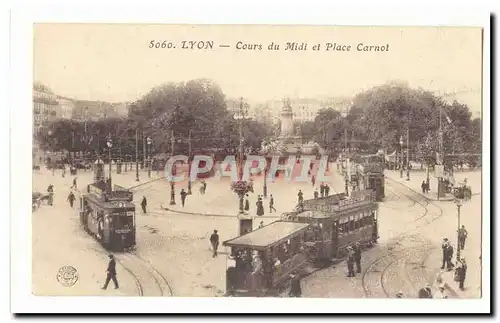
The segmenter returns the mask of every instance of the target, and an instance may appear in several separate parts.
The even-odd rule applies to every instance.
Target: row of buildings
[[[33,87],[33,124],[34,134],[38,133],[42,127],[58,119],[89,120],[95,120],[101,118],[124,116],[127,112],[128,103],[113,103],[97,101],[93,101],[77,100],[54,94],[48,87],[36,82]]]
[[[323,99],[315,98],[290,98],[286,99],[286,105],[291,108],[293,119],[296,122],[314,121],[320,110],[329,108],[341,111],[346,111],[352,104],[352,98],[340,97],[338,98],[327,98]],[[281,116],[282,108],[285,104],[284,100],[270,100],[263,103],[257,103],[249,105],[246,113],[248,118],[263,121],[271,121],[278,124],[281,120]],[[237,115],[238,113],[240,102],[237,100],[228,100],[228,108],[234,110]]]

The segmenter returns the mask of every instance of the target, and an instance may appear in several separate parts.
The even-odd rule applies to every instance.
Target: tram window
[[[361,219],[357,216],[355,223],[355,228],[356,230],[360,228],[361,226]]]

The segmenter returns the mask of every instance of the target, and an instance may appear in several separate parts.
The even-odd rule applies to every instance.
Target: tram
[[[308,274],[316,268],[329,264],[335,259],[343,258],[347,252],[347,247],[357,243],[363,246],[372,245],[378,241],[378,205],[372,190],[355,191],[349,197],[342,193],[322,198],[307,200],[297,207],[295,211],[282,214],[281,219],[268,225],[222,243],[231,248],[229,265],[226,272],[226,287],[228,296],[244,296],[251,297],[279,295],[289,281],[290,273]]]
[[[80,222],[85,231],[91,235],[107,249],[119,251],[129,249],[134,247],[136,243],[136,230],[135,205],[133,202],[133,193],[126,189],[117,185],[111,186],[111,180],[104,181],[102,161],[97,161],[94,166],[95,176],[95,182],[87,186],[87,194],[83,194],[80,198]]]
[[[343,193],[316,199],[305,200],[296,212],[282,214],[282,220],[310,224],[304,242],[304,247],[310,260],[318,264],[328,264],[332,259],[341,258],[346,255],[348,246],[358,243],[362,246],[374,245],[378,239],[378,207],[373,190],[353,191],[349,197]]]
[[[308,266],[308,259],[300,250],[304,240],[304,236],[309,224],[280,221],[276,221],[268,225],[233,239],[223,242],[224,246],[231,248],[226,275],[226,296],[256,297],[271,296],[276,296],[285,288],[291,271]]]

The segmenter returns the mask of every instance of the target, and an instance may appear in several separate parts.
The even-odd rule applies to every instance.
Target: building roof
[[[233,246],[248,247],[257,250],[261,250],[285,240],[305,230],[311,224],[304,223],[286,222],[278,221],[241,236],[224,242],[223,245],[228,246]]]

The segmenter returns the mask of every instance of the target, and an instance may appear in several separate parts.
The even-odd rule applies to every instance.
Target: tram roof
[[[105,201],[105,200],[102,195],[99,195],[92,193],[88,194],[85,194],[84,197],[88,199],[90,201],[102,207],[103,208],[109,209],[114,208],[112,209],[121,208],[134,208],[135,206],[136,205],[132,202],[126,201]]]
[[[310,224],[306,223],[301,223],[277,221],[268,225],[238,237],[223,242],[223,245],[233,247],[238,246],[251,248],[257,250],[261,250],[288,239],[293,236],[305,230]]]

